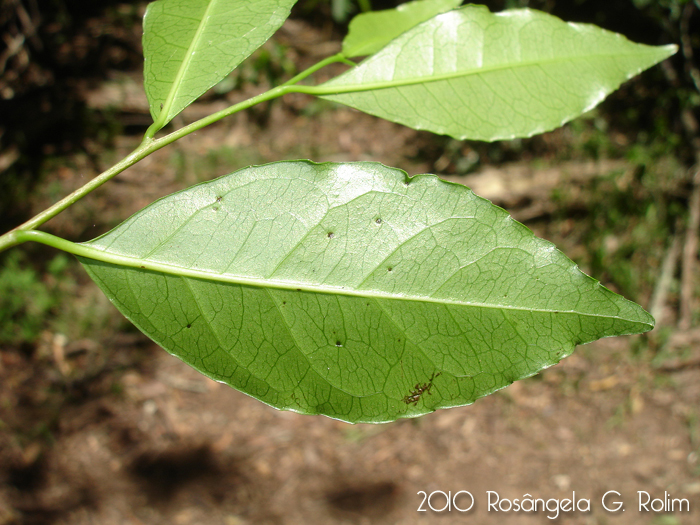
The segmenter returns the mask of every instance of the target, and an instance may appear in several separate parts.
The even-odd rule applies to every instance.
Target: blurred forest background
[[[679,44],[677,55],[629,82],[597,108],[560,129],[531,139],[488,143],[461,141],[408,129],[326,102],[294,94],[231,117],[149,157],[47,224],[46,230],[72,240],[85,241],[106,231],[160,196],[252,164],[285,159],[374,160],[415,173],[430,172],[468,185],[557,246],[603,284],[648,308],[658,320],[651,334],[588,345],[556,367],[470,406],[383,426],[351,425],[276,411],[195,374],[155,346],[120,317],[71,257],[34,244],[0,254],[0,524],[109,523],[432,523],[417,512],[416,490],[510,490],[513,498],[539,489],[545,497],[576,490],[593,499],[606,490],[668,490],[696,502],[692,513],[655,516],[588,514],[566,517],[565,523],[697,524],[700,507],[700,349],[697,258],[700,215],[700,5],[691,0],[485,0],[492,12],[515,7],[539,8],[569,21],[594,23],[645,44]],[[0,230],[8,231],[113,164],[139,143],[151,120],[142,87],[141,20],[147,2],[72,0],[1,0],[0,15]],[[170,124],[180,126],[280,83],[338,49],[350,17],[371,4],[366,0],[300,0],[286,25],[251,58]],[[401,1],[371,0],[373,9],[392,8]],[[543,515],[515,519],[511,523],[543,522]],[[340,66],[319,72],[319,81],[343,70]],[[479,523],[500,522],[478,508]]]

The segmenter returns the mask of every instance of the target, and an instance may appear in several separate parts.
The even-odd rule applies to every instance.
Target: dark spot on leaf
[[[188,329],[191,328],[191,324],[188,324],[187,327]]]
[[[216,198],[216,202],[221,202],[223,197],[221,196],[217,196]]]
[[[301,292],[302,291],[301,288],[297,288],[296,291]]]
[[[382,223],[382,219],[378,217],[375,219],[375,223],[377,224],[381,224]]]
[[[327,236],[330,240],[331,239],[334,237],[334,233],[332,232],[328,232]]]
[[[284,302],[281,304],[286,305],[286,301],[282,301]]]
[[[215,211],[218,211],[219,208],[217,207],[213,207],[214,212]]]
[[[342,345],[341,341],[337,340],[339,341],[335,341],[337,342],[335,343],[337,347],[342,347]]]
[[[140,266],[141,269],[145,269],[145,266],[141,265],[143,266]]]
[[[393,271],[393,268],[392,267],[388,267],[388,271],[391,272]]]
[[[160,109],[162,110],[164,108],[164,104],[162,103],[160,103]]]

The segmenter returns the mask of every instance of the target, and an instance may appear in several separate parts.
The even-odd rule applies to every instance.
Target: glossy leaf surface
[[[348,33],[342,44],[342,53],[349,58],[359,56],[369,55],[378,51],[396,37],[420,23],[446,11],[453,9],[461,5],[462,0],[419,0],[402,4],[394,9],[362,13],[353,18],[349,24]]]
[[[624,37],[591,25],[566,23],[555,17],[534,10],[520,9],[491,14],[486,7],[470,5],[437,16],[404,33],[356,67],[322,85],[326,98],[417,129],[424,129],[461,139],[494,140],[529,136],[553,129],[593,107],[623,82],[674,53],[676,46],[655,47],[632,43]]]
[[[172,195],[153,203],[107,234],[84,245],[95,257],[81,259],[88,272],[123,314],[158,344],[210,377],[229,384],[277,408],[328,416],[352,422],[378,422],[419,415],[444,407],[464,405],[553,364],[572,352],[575,345],[607,336],[645,332],[653,327],[653,319],[640,307],[615,294],[584,274],[549,242],[539,239],[505,212],[464,187],[427,175],[408,178],[404,172],[375,163],[321,164],[299,161],[252,167]]]
[[[152,117],[159,127],[163,126],[211,87],[217,84],[272,35],[286,19],[295,0],[176,0],[158,0],[149,4],[144,20],[144,83]]]

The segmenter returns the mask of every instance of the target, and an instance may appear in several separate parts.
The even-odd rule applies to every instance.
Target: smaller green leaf
[[[349,32],[343,42],[342,53],[348,58],[373,54],[378,51],[399,35],[419,24],[439,14],[455,8],[462,4],[462,0],[418,0],[401,5],[394,9],[364,13],[353,18],[349,25]]]
[[[144,19],[143,47],[144,51],[144,83],[156,132],[164,126],[175,116],[210,88],[218,83],[254,51],[270,38],[286,19],[295,0],[164,0],[157,0],[148,6]]]
[[[554,129],[594,107],[623,82],[675,53],[677,46],[651,46],[633,43],[623,36],[592,25],[567,23],[546,13],[528,9],[516,9],[493,14],[484,6],[469,5],[433,17],[401,34],[380,50],[352,69],[307,92],[413,128],[451,136],[455,138],[488,141],[526,137]]]

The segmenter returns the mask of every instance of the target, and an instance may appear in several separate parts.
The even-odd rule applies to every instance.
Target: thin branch
[[[4,35],[3,41],[4,40],[6,47],[5,51],[0,56],[0,73],[4,73],[8,61],[22,50],[25,40],[25,36],[21,34],[11,38],[9,35]]]
[[[657,322],[657,327],[661,325],[664,308],[667,302],[667,298],[669,290],[673,281],[674,274],[678,265],[678,261],[681,250],[681,246],[680,235],[674,235],[673,239],[664,258],[661,269],[660,276],[656,284],[652,297],[650,305],[650,312]]]
[[[284,95],[291,90],[291,86],[285,87],[280,86],[264,93],[210,115],[175,131],[164,137],[154,140],[148,137],[131,153],[121,161],[93,179],[83,186],[26,222],[11,231],[26,231],[35,229],[93,191],[112,178],[152,153],[173,142],[189,134],[230,115],[259,103]],[[11,244],[6,234],[0,237],[0,252],[17,243]]]
[[[680,309],[678,327],[682,330],[688,330],[692,325],[693,318],[694,278],[696,272],[698,248],[698,234],[700,230],[700,137],[697,132],[700,128],[691,108],[685,108],[681,115],[681,120],[695,150],[696,162],[692,179],[692,190],[689,202],[689,216],[682,258]],[[700,72],[694,63],[694,57],[690,32],[690,20],[696,8],[696,4],[688,3],[685,7],[680,22],[681,49],[685,60],[685,67],[695,86],[700,93]]]
[[[688,330],[692,325],[693,309],[692,311],[695,282],[694,276],[695,276],[697,263],[698,243],[698,234],[700,230],[700,166],[696,165],[693,180],[693,188],[689,203],[689,223],[687,228],[682,261],[680,318],[678,325],[681,330]]]
[[[23,242],[20,236],[12,235],[13,232],[34,230],[78,201],[112,178],[152,153],[173,142],[193,132],[201,129],[219,120],[260,103],[274,99],[293,92],[304,92],[303,88],[291,84],[302,80],[322,67],[335,62],[344,62],[348,61],[341,53],[325,59],[296,76],[286,83],[254,97],[228,107],[181,128],[159,139],[153,139],[149,135],[150,128],[141,144],[131,153],[121,161],[113,166],[67,196],[26,222],[0,237],[0,252]]]

